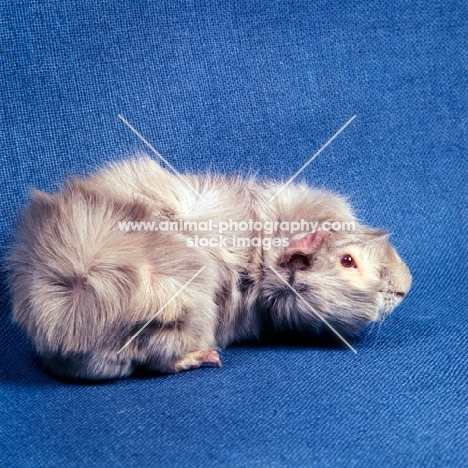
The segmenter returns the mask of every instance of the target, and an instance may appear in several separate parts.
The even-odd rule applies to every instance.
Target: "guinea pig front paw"
[[[175,372],[198,368],[205,364],[211,364],[222,368],[222,363],[219,354],[216,350],[210,348],[206,350],[192,352],[187,355],[183,358],[179,360],[175,363]]]

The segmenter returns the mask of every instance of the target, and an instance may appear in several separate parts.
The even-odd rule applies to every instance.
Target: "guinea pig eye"
[[[348,254],[344,254],[340,259],[340,262],[343,267],[348,268],[357,268],[356,264],[352,256]]]

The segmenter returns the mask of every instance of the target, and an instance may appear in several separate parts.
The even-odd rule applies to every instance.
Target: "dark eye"
[[[342,266],[346,268],[356,268],[356,264],[352,256],[348,254],[346,254],[342,256],[340,260]]]

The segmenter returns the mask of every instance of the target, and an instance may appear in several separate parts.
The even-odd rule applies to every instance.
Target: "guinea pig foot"
[[[178,372],[191,369],[195,369],[200,367],[205,364],[210,364],[222,367],[221,359],[217,351],[211,348],[206,350],[200,351],[192,352],[183,358],[177,361],[175,365],[175,371]]]

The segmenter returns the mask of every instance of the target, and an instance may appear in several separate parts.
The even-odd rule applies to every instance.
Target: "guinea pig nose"
[[[406,294],[405,292],[396,292],[395,294],[398,298],[402,299]]]

